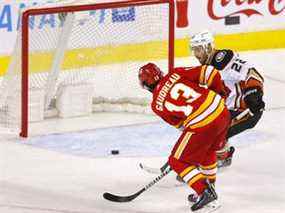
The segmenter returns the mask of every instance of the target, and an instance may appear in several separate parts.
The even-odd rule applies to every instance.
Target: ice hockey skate
[[[220,168],[228,167],[232,164],[232,160],[234,152],[235,152],[235,148],[232,146],[229,147],[225,149],[227,150],[220,152],[222,153],[218,153],[217,151],[217,159],[218,157],[217,163],[217,167]]]
[[[204,191],[199,197],[192,194],[191,193],[188,197],[189,202],[194,201],[194,203],[191,207],[191,211],[193,212],[202,213],[208,213],[213,212],[219,208],[220,206],[220,205],[217,199],[218,199],[218,197],[215,191],[213,184],[207,183],[207,187]]]

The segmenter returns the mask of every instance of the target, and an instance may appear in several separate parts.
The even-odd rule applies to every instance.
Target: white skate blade
[[[217,211],[221,206],[221,204],[216,200],[208,204],[201,209],[194,211],[191,212],[200,213],[209,213]]]

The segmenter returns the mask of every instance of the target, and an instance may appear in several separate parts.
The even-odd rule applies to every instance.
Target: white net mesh
[[[168,66],[169,38],[169,5],[165,3],[147,5],[122,7],[116,8],[95,10],[91,5],[89,10],[85,11],[57,13],[31,16],[29,20],[29,91],[35,91],[44,91],[44,103],[46,111],[55,107],[58,88],[63,85],[90,84],[94,86],[93,96],[94,112],[111,110],[118,111],[138,111],[145,112],[149,109],[142,109],[137,105],[146,107],[151,94],[140,88],[137,76],[138,68],[147,62],[154,61],[163,69],[167,71]],[[0,127],[16,128],[20,126],[21,114],[21,34],[19,33],[17,42],[8,71],[1,81],[0,108]],[[74,5],[73,0],[35,7],[39,9],[53,7],[61,8],[67,4]],[[76,4],[88,4],[95,1],[76,1]],[[30,92],[29,103],[33,106],[32,99],[35,99]],[[114,105],[120,105],[117,109]]]
[[[20,128],[21,104],[21,47],[20,49],[21,43],[21,34],[19,31],[17,38],[12,57],[7,71],[5,75],[1,79],[0,92],[1,90],[0,97],[0,129],[14,130],[17,132]]]

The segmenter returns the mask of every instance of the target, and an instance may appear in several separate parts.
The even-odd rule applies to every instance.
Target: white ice
[[[165,162],[172,147],[179,135],[178,131],[164,123],[151,118],[151,122],[146,124],[121,126],[70,133],[31,137],[27,140],[0,137],[0,213],[98,213],[102,212],[111,213],[179,213],[190,212],[190,207],[186,200],[187,196],[191,191],[187,186],[178,184],[175,180],[175,174],[170,174],[130,203],[113,203],[103,199],[102,195],[105,191],[123,195],[128,195],[134,193],[156,177],[139,169],[138,164],[142,162],[153,167],[159,167]],[[232,166],[218,173],[217,190],[222,207],[218,212],[223,213],[285,213],[285,146],[284,142],[285,124],[285,101],[283,93],[285,89],[285,49],[263,51],[242,53],[243,56],[256,63],[265,77],[266,111],[262,119],[254,129],[233,138],[231,142],[237,149]],[[177,61],[177,65],[188,66],[191,62],[187,59]],[[115,156],[110,154],[111,149],[120,149],[120,154]],[[94,122],[104,122],[105,118]],[[122,119],[126,115],[121,115]]]

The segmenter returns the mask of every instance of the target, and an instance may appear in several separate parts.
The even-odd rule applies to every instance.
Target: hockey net
[[[140,87],[137,77],[137,72],[140,66],[148,62],[156,62],[166,72],[173,67],[173,21],[174,17],[172,1],[164,0],[105,1],[85,0],[83,1],[60,1],[53,3],[36,6],[26,9],[20,13],[22,23],[8,69],[5,75],[0,77],[0,127],[19,131],[21,136],[27,137],[30,122],[40,122],[51,118],[64,119],[62,117],[83,116],[102,111],[122,111],[146,113],[150,111],[148,107],[151,95]],[[82,113],[76,112],[76,108],[81,108],[88,105],[88,100],[92,102],[92,109],[81,109]],[[73,109],[74,113],[66,113],[66,109]]]

